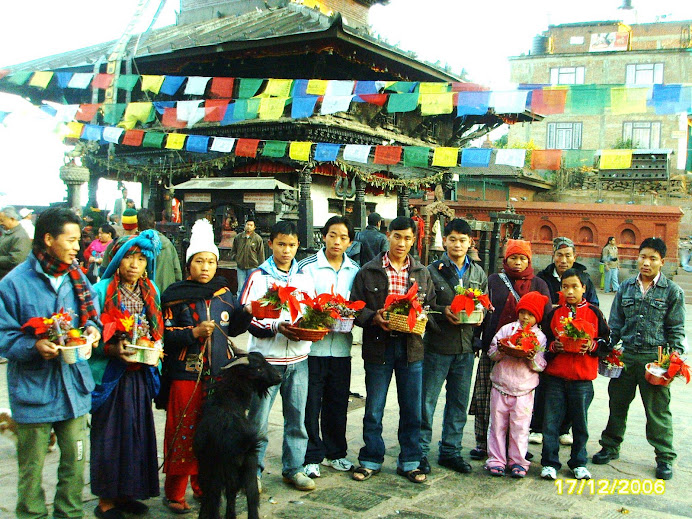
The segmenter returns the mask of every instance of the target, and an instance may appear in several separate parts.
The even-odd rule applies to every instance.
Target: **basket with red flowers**
[[[334,322],[339,316],[336,310],[329,305],[332,295],[327,293],[321,294],[311,299],[304,291],[300,303],[304,308],[302,316],[295,324],[288,328],[297,335],[300,340],[310,341],[314,342],[323,339],[325,335],[331,331]]]
[[[349,301],[339,294],[335,294],[332,286],[332,290],[330,299],[325,305],[336,311],[339,317],[335,317],[330,331],[340,333],[350,333],[354,324],[355,318],[359,312],[365,305],[365,301]]]
[[[684,377],[688,384],[690,381],[690,372],[689,367],[677,351],[668,350],[664,354],[663,348],[659,346],[658,361],[649,363],[645,367],[645,378],[650,384],[666,386],[670,384],[675,377]]]
[[[384,306],[384,317],[389,323],[389,327],[392,331],[396,331],[404,333],[412,333],[420,335],[424,333],[428,318],[427,317],[428,310],[422,306],[418,293],[418,283],[414,282],[408,292],[404,295],[391,294],[387,296]]]
[[[598,369],[598,373],[603,376],[610,378],[619,378],[624,368],[624,364],[621,358],[623,349],[613,349],[611,353],[606,357],[599,360]]]
[[[532,331],[530,325],[517,330],[512,336],[498,340],[498,349],[503,353],[507,355],[519,358],[524,358],[529,357],[532,352],[538,352],[544,350],[534,332]]]
[[[282,310],[290,310],[292,319],[296,319],[300,311],[300,306],[299,301],[296,296],[297,288],[290,286],[281,286],[274,283],[268,289],[264,296],[251,303],[252,311],[252,315],[257,319],[273,318],[274,319],[279,318]]]
[[[114,309],[109,312],[104,312],[101,317],[103,328],[103,340],[105,344],[114,337],[126,341],[127,345],[126,350],[132,353],[131,359],[139,363],[156,366],[163,355],[163,351],[162,344],[158,341],[154,342],[148,336],[139,315],[132,315],[125,309]]]
[[[24,333],[33,335],[38,339],[47,339],[56,344],[60,352],[62,360],[67,364],[73,364],[79,361],[86,361],[91,357],[93,345],[96,341],[96,337],[89,335],[83,335],[83,330],[72,327],[72,314],[63,309],[47,318],[35,317],[28,320],[21,328]]]
[[[482,322],[485,314],[485,310],[492,310],[492,305],[487,294],[484,294],[481,290],[472,288],[467,288],[457,285],[455,288],[456,294],[450,306],[450,310],[456,315],[462,324],[478,324]]]
[[[557,328],[557,338],[563,346],[565,352],[574,353],[582,353],[584,344],[591,344],[596,334],[596,330],[593,324],[584,319],[577,317],[563,317],[560,322]]]

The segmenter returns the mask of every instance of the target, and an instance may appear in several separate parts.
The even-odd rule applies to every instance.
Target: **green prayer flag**
[[[143,140],[142,147],[155,148],[161,148],[166,134],[157,132],[145,132]]]
[[[418,105],[419,99],[419,93],[413,93],[411,94],[390,94],[387,105],[387,111],[391,113],[396,112],[409,112],[415,110]]]
[[[24,85],[34,73],[33,71],[19,71],[14,73],[9,76],[8,80],[12,83],[19,86]]]
[[[398,81],[387,87],[386,90],[391,91],[399,93],[409,93],[413,88],[418,86],[418,82],[412,82]]]
[[[251,99],[237,99],[234,105],[233,120],[243,120],[256,119],[258,116],[258,112],[261,100],[262,99],[256,98]]]
[[[261,86],[264,80],[263,79],[241,78],[238,90],[238,98],[245,99],[253,97],[257,92]]]
[[[573,150],[563,150],[563,166],[566,168],[578,168],[584,166],[592,167],[594,163],[594,150],[580,150],[577,149]]]
[[[108,104],[104,103],[102,106],[103,114],[103,119],[104,123],[112,125],[118,124],[122,118],[126,108],[127,104],[123,103],[112,104]]]
[[[403,162],[405,167],[429,167],[429,153],[430,149],[429,147],[411,146],[404,146],[404,158]]]
[[[264,156],[277,158],[284,157],[286,153],[287,141],[266,141],[262,150],[261,155]]]
[[[603,113],[606,107],[610,106],[610,87],[599,85],[570,85],[565,108],[565,113],[569,113],[589,115],[598,115]]]
[[[128,91],[132,91],[139,79],[139,75],[131,74],[125,74],[119,76],[116,83],[116,87],[123,90]]]

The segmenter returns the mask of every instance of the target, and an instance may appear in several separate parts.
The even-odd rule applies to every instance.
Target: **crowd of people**
[[[600,311],[596,290],[584,266],[577,262],[575,244],[565,236],[554,239],[552,264],[534,274],[530,242],[510,239],[504,246],[502,271],[489,276],[469,255],[473,234],[467,221],[453,218],[441,230],[444,254],[426,267],[411,252],[418,244],[419,222],[403,215],[390,221],[386,235],[377,230],[381,219],[375,212],[357,237],[369,259],[355,262],[347,253],[357,236],[348,218],[334,215],[322,228],[324,247],[298,263],[299,236],[294,222],[279,221],[270,230],[265,260],[263,243],[249,220],[233,248],[243,276],[237,297],[218,273],[219,253],[209,221],[196,221],[185,256],[185,278],[171,243],[155,229],[151,211],[124,207],[116,222],[127,231],[122,235],[106,222],[98,226],[98,238],[82,244],[82,220],[69,209],[51,208],[38,215],[34,237],[10,263],[0,262],[0,354],[8,359],[8,383],[11,409],[17,425],[19,480],[16,513],[20,519],[47,516],[41,474],[49,435],[54,429],[61,450],[53,516],[81,517],[86,440],[91,443],[90,484],[99,501],[94,514],[101,519],[123,519],[124,513],[145,514],[149,508],[141,501],[160,495],[153,404],[167,412],[164,436],[164,502],[171,512],[183,514],[192,510],[185,497],[189,484],[195,497],[200,497],[198,465],[193,452],[194,431],[220,369],[234,360],[231,338],[249,330],[248,352],[260,352],[280,374],[281,382],[251,404],[247,414],[264,438],[258,447],[258,487],[265,467],[269,413],[280,392],[283,418],[282,480],[299,490],[313,490],[324,468],[347,472],[359,483],[380,473],[385,459],[383,422],[389,385],[395,376],[399,416],[396,473],[415,485],[425,482],[433,469],[430,460],[434,413],[444,383],[446,391],[437,464],[462,474],[473,471],[462,452],[462,437],[468,414],[474,415],[475,446],[469,457],[482,461],[490,476],[524,478],[530,466],[529,441],[542,444],[541,478],[555,480],[560,469],[559,444],[572,444],[568,466],[575,479],[592,478],[587,466],[588,414],[599,359],[621,346],[627,371],[609,383],[610,416],[592,463],[601,465],[619,457],[629,407],[638,386],[647,417],[646,438],[654,448],[657,479],[672,479],[675,456],[669,387],[650,385],[644,378],[645,364],[657,358],[660,345],[684,352],[684,292],[661,272],[668,249],[660,238],[647,238],[639,245],[638,275],[610,288],[617,291],[608,320]],[[366,390],[362,445],[355,464],[349,458],[346,431],[353,333],[329,332],[321,341],[303,341],[290,325],[294,320],[286,308],[277,319],[252,315],[252,304],[274,286],[291,286],[310,297],[330,292],[364,304],[354,322],[361,328]],[[59,339],[27,333],[28,320],[68,311],[72,328],[80,328],[96,344],[87,362],[64,363]],[[430,313],[424,335],[392,330],[386,300],[407,295],[417,285],[419,303]],[[466,323],[450,308],[460,287],[487,294],[491,309],[478,324]],[[566,317],[588,321],[596,332],[577,352],[566,351],[557,330]],[[499,346],[521,331],[532,334],[539,347],[524,358],[511,357]],[[135,336],[163,349],[162,365],[138,362],[130,345]],[[13,243],[26,234],[15,209],[0,209],[0,223]],[[602,255],[610,270],[618,259],[610,240]],[[117,327],[129,319],[135,324],[130,337]],[[84,270],[78,265],[80,250],[84,250]],[[91,431],[87,439],[87,413],[91,413]],[[471,393],[474,365],[477,377]]]

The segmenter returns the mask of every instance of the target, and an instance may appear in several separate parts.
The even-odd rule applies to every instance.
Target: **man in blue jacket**
[[[79,218],[67,208],[51,208],[41,214],[36,224],[33,251],[26,260],[0,281],[0,354],[8,359],[8,381],[10,406],[17,425],[18,491],[16,514],[19,519],[48,517],[42,482],[42,471],[51,428],[55,430],[61,454],[58,470],[58,482],[54,500],[53,516],[63,518],[83,518],[82,493],[84,482],[84,466],[86,439],[86,415],[90,409],[94,382],[88,363],[83,360],[70,365],[61,360],[59,346],[47,338],[38,338],[21,330],[22,325],[34,317],[49,317],[63,309],[73,315],[72,327],[82,328],[98,342],[100,335],[97,329],[99,308],[89,283],[75,261],[81,237]]]

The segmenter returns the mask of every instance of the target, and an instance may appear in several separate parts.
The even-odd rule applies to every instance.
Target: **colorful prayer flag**
[[[230,153],[233,149],[236,140],[235,138],[213,137],[212,144],[210,150],[211,151]]]
[[[404,93],[402,94],[390,94],[387,106],[387,110],[389,113],[402,112],[409,112],[415,110],[419,102],[419,93]]]
[[[154,94],[158,94],[162,88],[164,81],[168,82],[169,76],[157,75],[141,75],[141,88],[142,92],[151,92]],[[171,88],[172,93],[167,95],[173,95],[183,82],[181,81],[173,91]],[[172,83],[177,83],[175,76],[170,76]],[[183,80],[185,78],[180,78]]]
[[[335,96],[325,95],[322,99],[320,110],[320,115],[327,115],[340,112],[346,112],[349,110],[353,95],[339,96]]]
[[[141,146],[144,136],[145,131],[141,130],[126,130],[123,139],[122,144],[132,146]]]
[[[178,133],[172,133],[167,136],[165,148],[168,149],[180,150],[183,149],[187,135]]]
[[[532,150],[531,161],[531,169],[536,170],[559,170],[561,164],[562,150],[557,150],[551,149],[549,150]]]
[[[325,94],[328,83],[329,81],[325,80],[309,79],[306,89],[306,94],[313,95],[318,95],[320,96]]]
[[[140,76],[135,74],[122,74],[124,75],[119,75],[116,81],[116,87],[129,92],[132,91],[139,80]]]
[[[142,147],[152,148],[156,148],[160,149],[162,147],[163,141],[166,136],[166,133],[154,132],[145,132],[142,143]]]
[[[456,167],[458,162],[459,148],[445,147],[438,147],[434,149],[432,164],[433,166],[446,167]]]
[[[76,120],[84,122],[88,122],[92,121],[98,110],[101,105],[99,104],[83,104],[78,106],[79,108],[75,116]]]
[[[184,95],[204,95],[207,85],[211,77],[193,76],[189,76],[187,80],[186,86],[184,91]]]
[[[261,154],[263,156],[275,158],[280,158],[286,156],[287,141],[278,141],[270,140],[264,142],[264,145]]]
[[[66,132],[64,136],[66,138],[71,138],[76,139],[80,138],[82,132],[84,128],[84,124],[72,121],[66,124]]]
[[[260,120],[275,120],[282,117],[288,97],[264,97],[259,100],[259,109],[258,114]]]
[[[248,157],[253,158],[257,155],[257,150],[260,140],[258,139],[237,139],[237,142],[235,151],[235,155],[241,157]]]
[[[492,148],[462,148],[461,163],[461,167],[488,167],[489,165],[492,152]]]
[[[526,149],[497,149],[495,160],[495,164],[500,165],[506,165],[514,167],[523,168],[525,163],[526,153]]]
[[[108,142],[117,144],[120,138],[123,134],[125,130],[121,128],[115,127],[105,127],[103,131],[103,139]]]
[[[532,94],[531,103],[531,111],[541,115],[559,114],[564,113],[566,100],[568,89],[565,87],[545,87],[541,89],[534,89]]]
[[[377,145],[375,148],[374,160],[372,161],[376,164],[391,165],[400,163],[402,151],[402,146],[397,146]]]
[[[404,149],[404,167],[428,167],[429,163],[429,153],[430,149],[429,147],[411,146],[406,146]]]
[[[227,99],[209,99],[205,101],[204,111],[205,110],[204,120],[211,122],[219,122],[223,120],[228,106],[229,100]]]
[[[317,143],[314,156],[314,160],[318,162],[332,162],[336,161],[341,145],[337,144],[327,143]]]
[[[456,98],[457,106],[457,116],[472,115],[484,115],[488,112],[490,92],[486,91],[464,91],[458,93]]]
[[[601,152],[599,168],[602,170],[609,169],[627,169],[631,167],[632,161],[632,150],[620,149],[610,149],[608,150],[602,150]]]
[[[344,146],[343,155],[343,159],[348,161],[352,161],[362,163],[367,163],[369,154],[372,146],[368,145],[362,145],[348,144]]]
[[[68,84],[68,88],[79,89],[84,89],[88,87],[92,80],[94,75],[91,73],[74,73]]]
[[[643,88],[628,87],[611,87],[611,113],[617,115],[635,113],[645,113],[647,98],[650,88],[647,87]]]
[[[313,142],[299,141],[295,141],[290,143],[289,150],[289,156],[291,159],[306,162],[310,160],[310,154]]]
[[[302,118],[307,118],[313,116],[315,105],[318,99],[318,96],[306,96],[304,97],[293,97],[291,109],[291,117],[295,119]]]
[[[527,90],[514,90],[510,91],[493,91],[490,93],[489,102],[490,107],[498,114],[507,113],[523,113],[526,109],[526,104],[528,92]]]
[[[114,74],[99,73],[95,75],[92,81],[92,89],[105,89],[109,88],[112,84],[114,79]]]
[[[454,93],[437,93],[427,94],[421,93],[420,95],[421,115],[425,116],[447,114],[451,113],[453,109],[453,101]]]
[[[48,86],[54,74],[52,71],[36,71],[29,82],[29,86],[32,86],[44,89]]]
[[[210,93],[213,96],[223,98],[232,98],[233,96],[234,78],[226,77],[214,77],[211,84]]]
[[[184,76],[176,76],[166,75],[160,83],[158,79],[152,81],[153,86],[158,90],[149,90],[155,93],[159,93],[172,96],[176,94],[185,80],[188,79]],[[142,91],[145,91],[144,84],[144,76],[142,76]],[[153,78],[157,78],[160,76],[150,76]],[[159,86],[155,86],[157,82]]]
[[[262,95],[274,97],[287,98],[291,96],[291,91],[293,80],[289,79],[269,79]]]
[[[245,99],[253,97],[257,92],[261,86],[264,81],[263,79],[244,78],[239,80],[238,95],[238,99]]]
[[[206,136],[196,135],[189,135],[186,142],[186,150],[192,152],[206,153],[208,148],[210,137]]]

